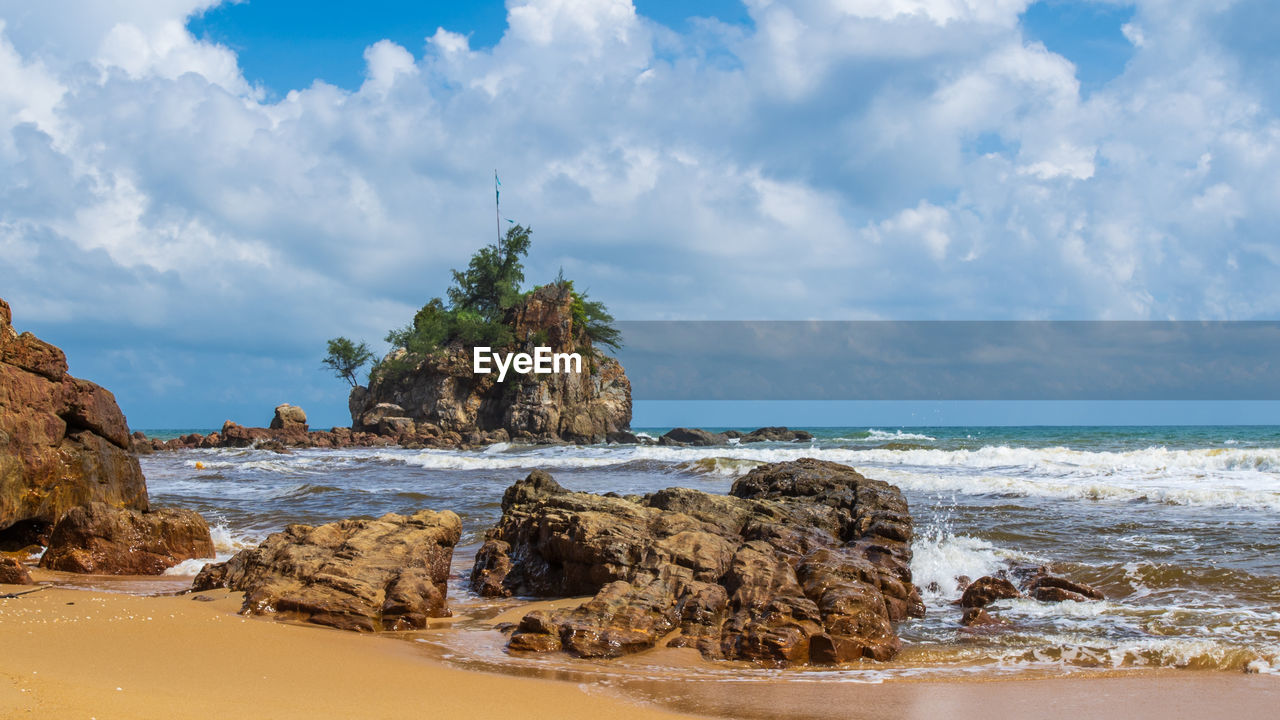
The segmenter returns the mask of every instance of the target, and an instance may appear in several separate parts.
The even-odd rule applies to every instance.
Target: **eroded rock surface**
[[[116,508],[100,502],[71,509],[55,525],[40,564],[43,568],[68,572],[119,575],[157,575],[185,560],[214,557],[215,551],[207,522],[196,511],[173,508],[156,508],[146,512]]]
[[[546,473],[537,470],[505,491],[502,520],[487,535],[470,578],[474,591],[487,596],[530,595],[540,597],[594,595],[580,607],[526,616],[511,637],[510,648],[525,650],[563,650],[584,657],[612,657],[664,644],[696,648],[706,657],[774,663],[836,663],[862,658],[889,659],[900,647],[892,623],[925,611],[910,574],[912,526],[907,504],[894,486],[864,477],[847,466],[810,459],[759,467],[735,483],[728,497],[678,487],[631,499],[567,491]]]
[[[18,333],[12,326],[9,304],[0,299],[0,533],[22,523],[55,523],[69,508],[97,501],[117,507],[145,510],[148,505],[146,485],[138,461],[130,451],[131,440],[124,415],[110,392],[93,383],[70,376],[64,352],[29,333]]]
[[[241,551],[226,562],[207,565],[195,579],[193,590],[228,588],[246,593],[242,611],[255,614],[277,613],[280,617],[356,631],[402,630],[425,627],[428,618],[448,616],[446,586],[453,549],[461,534],[461,521],[455,513],[422,510],[409,516],[390,513],[376,519],[349,519],[317,526],[296,524],[270,536],[258,547]]]

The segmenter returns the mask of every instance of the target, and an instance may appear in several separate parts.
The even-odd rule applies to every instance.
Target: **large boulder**
[[[907,504],[897,489],[839,464],[806,459],[759,467],[735,483],[728,497],[675,487],[640,498],[570,492],[539,470],[505,491],[501,521],[488,532],[470,577],[473,590],[484,596],[529,595],[543,597],[594,595],[579,607],[527,615],[511,637],[510,648],[520,650],[563,650],[584,657],[611,657],[648,648],[675,632],[667,646],[696,647],[705,657],[780,663],[840,663],[860,658],[887,659],[900,647],[892,623],[925,611],[910,573],[912,527]]]
[[[318,526],[296,524],[270,536],[259,546],[241,551],[224,563],[206,565],[194,581],[193,589],[227,588],[246,593],[242,611],[254,614],[275,614],[279,617],[357,631],[404,630],[425,627],[428,618],[448,616],[446,587],[453,549],[461,535],[461,521],[455,513],[422,510],[408,517],[391,513],[376,519],[349,519]]]
[[[18,334],[12,325],[9,305],[0,299],[0,537],[15,526],[26,532],[34,525],[50,526],[72,507],[100,501],[114,507],[145,510],[148,506],[146,485],[139,463],[130,450],[131,440],[124,416],[111,393],[93,383],[70,376],[62,351],[28,333]]]
[[[145,512],[116,508],[100,502],[70,509],[55,525],[40,564],[43,568],[68,572],[115,575],[157,575],[185,560],[214,557],[215,550],[207,523],[199,514],[192,510],[172,508],[156,508]]]
[[[305,433],[308,429],[307,418],[304,410],[300,407],[285,403],[275,407],[273,418],[269,425],[271,430],[300,430]]]
[[[353,430],[402,437],[409,433],[440,444],[457,438],[457,444],[495,441],[497,431],[514,440],[540,442],[603,442],[608,434],[629,428],[632,410],[630,383],[617,360],[596,352],[585,332],[573,319],[573,297],[568,287],[554,284],[533,290],[507,317],[516,341],[512,347],[494,349],[500,352],[532,352],[535,347],[548,347],[554,353],[580,353],[581,371],[544,374],[509,373],[501,383],[496,373],[474,373],[472,348],[457,343],[423,359],[411,359],[403,348],[392,351],[385,366],[400,368],[376,373],[368,388],[354,387],[349,399]]]

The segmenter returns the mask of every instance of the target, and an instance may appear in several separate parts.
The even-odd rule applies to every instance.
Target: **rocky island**
[[[366,346],[340,337],[330,341],[326,363],[353,385],[349,401],[353,431],[375,433],[408,444],[440,446],[478,445],[506,441],[596,443],[629,429],[632,408],[630,383],[619,361],[604,354],[604,347],[617,348],[621,338],[604,304],[591,300],[562,275],[525,293],[520,289],[524,279],[522,260],[530,245],[530,230],[516,224],[501,241],[478,250],[464,271],[455,270],[447,301],[438,297],[425,304],[406,327],[390,332],[387,339],[395,348],[372,367],[367,387],[357,383],[357,370],[372,357]],[[547,374],[511,374],[501,379],[494,373],[476,373],[472,350],[481,347],[495,351],[533,354],[540,348],[553,354],[576,354],[583,362],[569,370]]]

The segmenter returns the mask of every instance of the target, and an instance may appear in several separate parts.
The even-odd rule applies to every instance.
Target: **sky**
[[[626,320],[733,319],[1275,319],[1280,308],[1280,115],[1280,13],[1270,0],[1160,0],[1079,2],[1012,0],[723,0],[705,3],[610,0],[511,0],[506,3],[66,0],[55,4],[0,0],[0,293],[13,307],[16,325],[66,349],[74,372],[113,389],[134,428],[217,427],[225,419],[264,425],[280,401],[307,407],[315,427],[347,423],[345,386],[319,368],[325,339],[342,334],[374,344],[448,284],[449,271],[493,238],[493,172],[502,176],[504,215],[534,228],[526,275],[534,283],[563,271]]]

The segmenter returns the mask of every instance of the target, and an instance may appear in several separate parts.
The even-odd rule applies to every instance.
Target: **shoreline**
[[[200,603],[194,595],[138,596],[44,585],[42,591],[0,603],[0,717],[191,718],[234,714],[278,718],[388,718],[455,711],[468,718],[673,718],[677,717],[802,718],[983,718],[1034,714],[1052,706],[1054,713],[1125,719],[1211,716],[1230,705],[1234,718],[1269,717],[1280,702],[1280,678],[1267,675],[1170,669],[1044,678],[975,677],[939,679],[895,679],[879,683],[766,681],[746,682],[681,679],[677,662],[669,678],[583,682],[579,676],[560,679],[460,668],[401,636],[365,635],[236,615],[241,594],[222,591],[200,593],[214,600]],[[20,592],[33,586],[2,586],[0,592]]]

